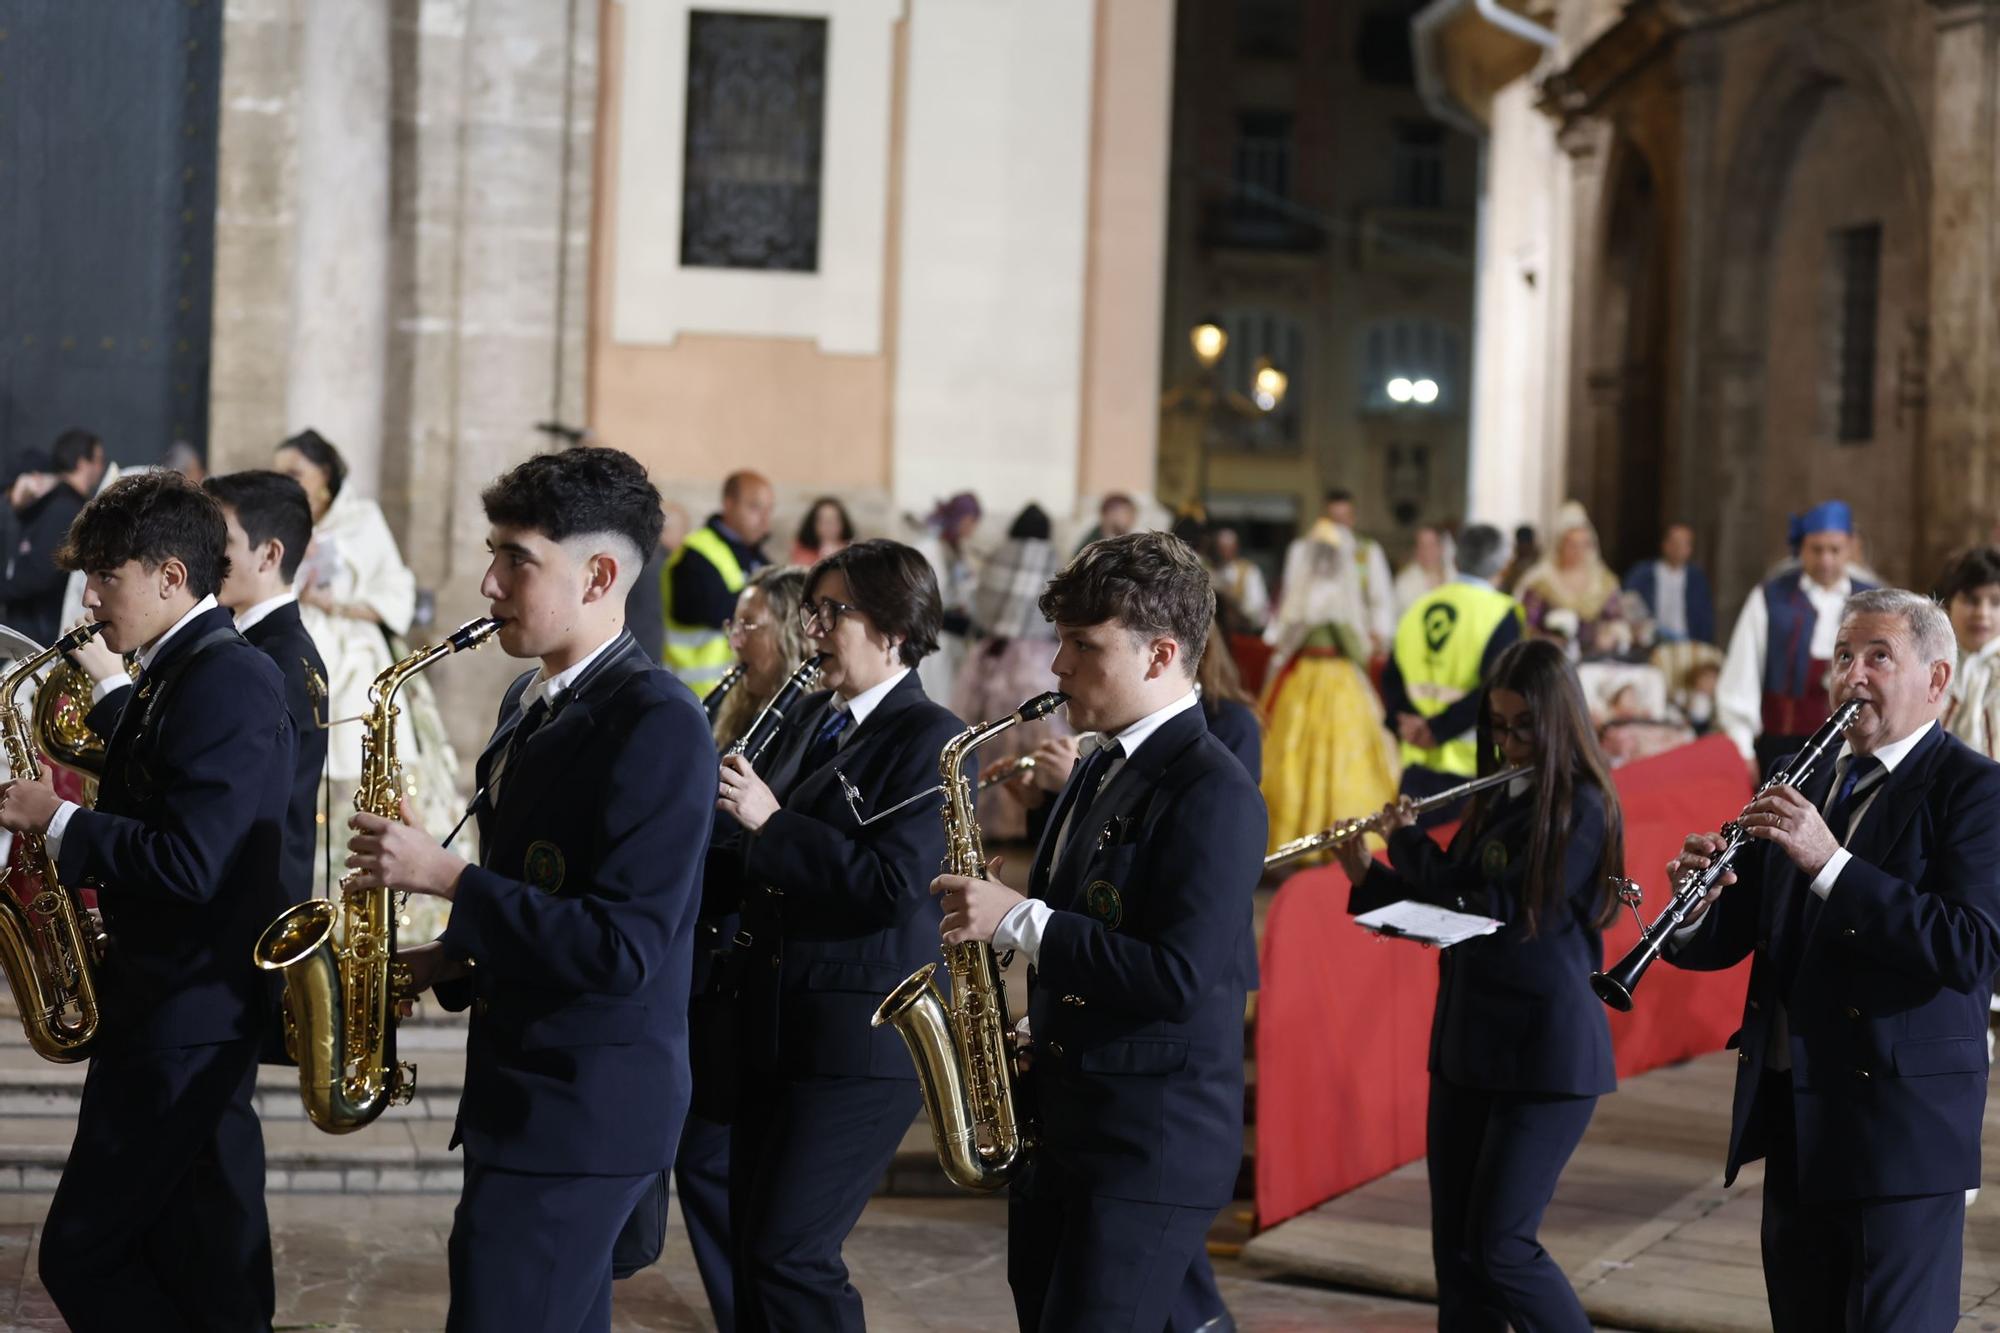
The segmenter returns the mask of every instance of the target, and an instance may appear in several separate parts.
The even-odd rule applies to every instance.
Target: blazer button
[[[1846,1018],[1853,1020],[1857,1020],[1861,1018],[1861,1013],[1857,1008],[1849,1007],[1844,1010]]]
[[[1856,929],[1852,928],[1843,928],[1841,932],[1842,938],[1849,939],[1853,939],[1858,937],[1858,933]]]
[[[1857,1069],[1854,1072],[1857,1079],[1865,1081],[1870,1078],[1870,1074],[1868,1070],[1864,1069]]]
[[[1770,943],[1769,937],[1762,937],[1757,942],[1757,951],[1769,953]]]
[[[1048,1052],[1051,1058],[1059,1061],[1064,1058],[1064,1053],[1063,1048],[1060,1043],[1051,1043],[1048,1048]]]
[[[779,956],[774,955],[769,958],[769,964],[772,970],[778,970],[781,966],[781,960]]]
[[[473,1007],[475,1014],[479,1016],[486,1016],[490,1011],[490,1001],[484,997],[480,997],[475,1000]]]
[[[1758,1000],[1750,998],[1747,1003],[1749,1009],[1754,1012],[1760,1010],[1761,1006]]]
[[[1065,994],[1062,998],[1062,1003],[1077,1007],[1083,1007],[1086,1003],[1083,997],[1073,994]]]
[[[1748,1064],[1750,1057],[1748,1052],[1739,1050],[1738,1057],[1740,1064]]]

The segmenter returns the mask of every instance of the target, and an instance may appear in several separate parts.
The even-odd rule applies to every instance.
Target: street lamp
[[[1162,410],[1188,413],[1200,421],[1197,443],[1197,474],[1194,499],[1206,503],[1211,440],[1225,429],[1225,420],[1256,420],[1280,408],[1289,386],[1289,373],[1273,364],[1268,356],[1260,356],[1252,369],[1248,395],[1223,383],[1222,364],[1231,342],[1227,330],[1217,318],[1205,318],[1189,329],[1188,340],[1198,366],[1196,372],[1161,395]]]
[[[1214,319],[1206,319],[1191,330],[1189,336],[1196,358],[1205,370],[1213,370],[1226,351],[1228,343],[1228,332]]]
[[[1254,374],[1252,400],[1259,409],[1266,413],[1276,410],[1283,400],[1288,384],[1288,375],[1273,365],[1268,357],[1260,357]]]

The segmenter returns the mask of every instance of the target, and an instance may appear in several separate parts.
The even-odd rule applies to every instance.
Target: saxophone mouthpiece
[[[54,646],[57,652],[65,656],[104,631],[107,625],[100,622],[90,622],[78,626],[60,637]]]
[[[493,635],[507,622],[502,618],[482,617],[466,623],[445,637],[453,652],[463,651],[477,647]]]
[[[1048,716],[1068,702],[1067,694],[1060,691],[1051,691],[1034,697],[1022,705],[1017,714],[1022,722],[1032,722]]]

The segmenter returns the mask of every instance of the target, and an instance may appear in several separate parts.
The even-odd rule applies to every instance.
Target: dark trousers
[[[674,1166],[674,1180],[691,1249],[719,1333],[734,1333],[736,1325],[729,1210],[730,1125],[700,1118],[691,1112],[686,1119]]]
[[[451,1298],[446,1333],[510,1333],[531,1328],[547,1333],[609,1333],[612,1309],[612,1243],[658,1172],[624,1176],[540,1175],[488,1167],[467,1154],[464,1160],[464,1182],[447,1248]]]
[[[1022,1333],[1158,1333],[1168,1327],[1217,1209],[1130,1201],[1052,1189],[1044,1192],[1016,1189],[1009,1201],[1008,1276]]]
[[[98,1330],[269,1330],[276,1300],[265,1202],[263,1141],[253,1102],[258,1040],[249,1039],[164,1050],[115,1047],[93,1057],[85,1082],[74,1143],[44,1224],[39,1261],[40,1279],[70,1327],[80,1333]]]
[[[1427,1153],[1441,1333],[1538,1333],[1555,1330],[1589,1333],[1591,1325],[1564,1273],[1538,1241],[1539,1224],[1563,1170],[1588,1125],[1597,1099],[1494,1092],[1463,1088],[1433,1074],[1427,1121]]]
[[[1234,1323],[1220,1294],[1213,1268],[1205,1246],[1197,1250],[1170,1310],[1166,1327],[1169,1333],[1196,1333],[1201,1330],[1234,1329]]]
[[[1789,1073],[1766,1072],[1759,1086],[1760,1113],[1765,1127],[1767,1161],[1761,1234],[1763,1260],[1774,1333],[1934,1333],[1955,1328],[1959,1315],[1965,1199],[1962,1190],[1946,1194],[1804,1203],[1799,1196],[1795,1122]]]
[[[745,1071],[732,1138],[729,1209],[733,1229],[737,1328],[743,1333],[784,1333],[808,1329],[818,1333],[863,1333],[862,1299],[849,1282],[841,1247],[885,1174],[921,1103],[916,1080],[855,1077],[786,1077],[768,1072]]]

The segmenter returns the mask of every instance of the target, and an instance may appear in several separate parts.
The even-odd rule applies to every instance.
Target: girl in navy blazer
[[[945,855],[944,833],[935,798],[885,813],[937,783],[940,751],[963,726],[947,709],[927,698],[913,667],[936,648],[943,613],[935,576],[920,553],[897,542],[859,542],[821,560],[807,576],[800,612],[810,649],[827,655],[820,672],[828,690],[799,701],[760,770],[736,756],[722,761],[719,822],[710,859],[709,897],[731,875],[740,891],[743,980],[739,1005],[741,1077],[731,1149],[729,1206],[734,1237],[736,1325],[740,1333],[803,1329],[861,1333],[863,1306],[840,1256],[842,1247],[920,1106],[914,1066],[893,1029],[870,1027],[881,999],[920,965],[939,960],[939,910],[927,890]]]
[[[1534,774],[1474,798],[1463,824],[1446,850],[1417,828],[1406,804],[1387,807],[1390,868],[1376,864],[1360,842],[1338,850],[1353,886],[1348,910],[1358,914],[1407,898],[1499,919],[1501,930],[1442,951],[1429,1063],[1431,1079],[1427,1142],[1440,1331],[1588,1330],[1591,1325],[1564,1274],[1536,1239],[1539,1221],[1600,1097],[1616,1087],[1605,1009],[1587,984],[1603,957],[1601,932],[1618,907],[1611,878],[1622,871],[1623,835],[1619,804],[1574,671],[1554,644],[1532,639],[1511,646],[1495,663],[1477,725],[1481,773],[1533,764]]]

